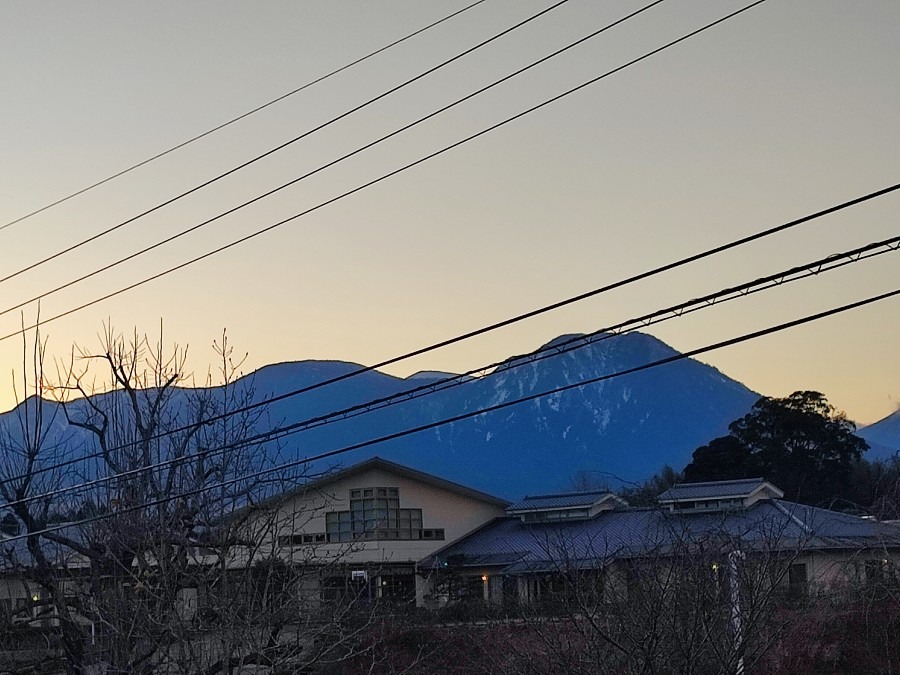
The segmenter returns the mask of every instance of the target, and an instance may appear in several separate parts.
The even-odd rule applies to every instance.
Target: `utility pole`
[[[740,595],[740,573],[745,555],[742,551],[734,550],[728,554],[728,574],[730,598],[730,621],[732,637],[732,647],[737,658],[735,670],[735,675],[744,675],[743,648],[743,632]]]

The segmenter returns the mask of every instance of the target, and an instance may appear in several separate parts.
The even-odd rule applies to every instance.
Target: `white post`
[[[744,675],[743,650],[743,631],[740,598],[740,568],[744,558],[744,552],[736,550],[728,554],[728,567],[731,613],[731,625],[733,646],[737,659],[735,671],[735,675]]]

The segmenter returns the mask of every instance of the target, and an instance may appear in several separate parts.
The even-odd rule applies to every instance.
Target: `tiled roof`
[[[10,537],[0,533],[0,575],[20,570],[33,564],[33,559],[28,549],[27,538]],[[38,541],[45,557],[53,566],[84,566],[84,561],[82,557],[70,548],[41,537]],[[82,536],[79,530],[73,527],[60,530],[59,534],[71,538],[80,543]]]
[[[686,483],[674,486],[661,494],[658,499],[662,502],[669,501],[680,501],[729,497],[745,497],[749,495],[762,485],[768,485],[774,488],[762,478],[748,478],[735,480],[708,482]]]
[[[507,507],[507,512],[515,512],[533,510],[588,507],[612,494],[607,491],[590,491],[588,492],[580,492],[560,494],[529,496]]]
[[[754,549],[817,550],[860,548],[900,548],[900,526],[778,500],[764,500],[748,508],[722,512],[674,513],[662,508],[626,508],[604,512],[590,520],[527,524],[515,517],[499,518],[421,561],[418,565],[423,569],[447,567],[494,567],[509,573],[548,571],[571,565],[597,567],[612,559],[671,553],[686,546],[740,547],[748,552]]]

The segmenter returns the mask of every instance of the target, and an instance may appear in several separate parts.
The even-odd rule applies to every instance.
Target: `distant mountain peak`
[[[424,371],[419,371],[410,375],[405,378],[407,380],[441,380],[461,377],[459,375],[454,373],[439,371],[434,371],[422,370]],[[465,376],[464,379],[474,379],[470,376]]]
[[[876,452],[880,459],[900,452],[900,409],[878,421],[858,430],[857,435],[869,442],[871,448],[867,455],[872,457]]]
[[[418,396],[398,396],[396,405],[379,405],[364,413],[321,425],[282,439],[282,459],[287,462],[394,435],[394,440],[340,456],[337,461],[350,465],[374,454],[490,492],[509,497],[566,489],[577,472],[602,470],[636,481],[649,476],[665,465],[685,466],[695,448],[726,432],[728,424],[748,411],[759,395],[711,367],[690,358],[619,377],[614,375],[678,353],[649,334],[635,332],[620,335],[602,334],[586,345],[575,342],[564,354],[553,354],[553,349],[585,335],[563,334],[541,347],[548,358],[511,357],[495,372]],[[258,423],[258,433],[280,424],[290,424],[396,396],[455,374],[425,370],[402,379],[351,362],[305,360],[265,366],[240,381],[256,400],[277,399]],[[455,423],[437,426],[428,432],[397,436],[405,430],[432,425],[454,417]],[[80,429],[62,428],[78,442]],[[514,404],[518,399],[537,396],[526,403]],[[346,376],[356,370],[366,370],[353,378]],[[479,413],[498,406],[497,411]]]

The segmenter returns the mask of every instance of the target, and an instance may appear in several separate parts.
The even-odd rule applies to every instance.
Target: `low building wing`
[[[672,510],[704,509],[713,510],[748,507],[762,499],[779,499],[784,496],[784,492],[761,477],[735,480],[685,483],[674,486],[661,494],[658,498],[658,502]]]
[[[622,506],[627,506],[626,502],[614,494],[606,491],[589,491],[583,492],[529,496],[507,507],[507,514],[519,516],[523,522],[544,522],[562,520],[587,519],[595,516],[602,511],[610,510]]]
[[[578,493],[529,497],[508,507],[506,517],[498,518],[420,561],[420,572],[435,578],[459,573],[483,580],[485,599],[493,598],[495,589],[518,588],[519,600],[533,600],[537,581],[567,575],[574,571],[601,571],[611,567],[705,560],[715,571],[737,552],[742,556],[793,561],[793,578],[831,581],[844,574],[861,574],[858,570],[900,563],[900,526],[781,500],[782,490],[760,478],[745,480],[680,485],[662,494],[657,507],[631,507],[602,493]],[[568,512],[578,517],[553,515]]]

